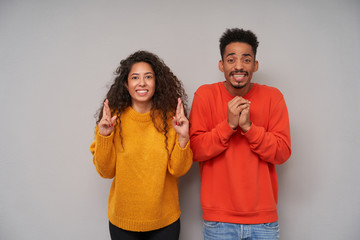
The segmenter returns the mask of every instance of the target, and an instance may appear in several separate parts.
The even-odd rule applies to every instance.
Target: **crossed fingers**
[[[176,122],[174,123],[178,126],[182,126],[182,125],[186,120],[187,122],[187,119],[184,113],[184,108],[182,102],[183,101],[179,98],[178,97],[178,102],[176,110],[176,114],[173,118]]]
[[[99,123],[99,131],[101,135],[106,136],[110,135],[114,128],[114,124],[117,117],[116,115],[112,117],[111,116],[111,112],[109,106],[109,102],[107,98],[104,102],[103,113],[102,118]]]

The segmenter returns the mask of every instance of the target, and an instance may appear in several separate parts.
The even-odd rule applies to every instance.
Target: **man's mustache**
[[[233,71],[229,73],[229,77],[230,76],[237,74],[241,74],[239,75],[243,74],[247,76],[248,74],[248,72],[246,71]]]

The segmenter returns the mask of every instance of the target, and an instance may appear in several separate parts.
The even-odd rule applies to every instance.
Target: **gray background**
[[[291,1],[67,1],[0,1],[0,107],[1,111],[0,166],[0,239],[108,239],[107,200],[111,180],[103,179],[96,173],[89,150],[95,125],[94,114],[101,105],[119,61],[136,50],[143,49],[157,53],[183,82],[191,104],[194,92],[202,84],[220,81],[224,79],[218,68],[219,53],[217,41],[226,28],[239,27],[253,30],[261,41],[258,51],[259,69],[252,81],[277,87],[284,93],[290,114],[293,154],[287,163],[278,167],[279,183],[279,207],[281,239],[358,239],[360,215],[359,133],[360,113],[359,85],[360,2],[355,0]],[[180,198],[182,209],[182,240],[202,239],[202,225],[199,192],[200,185],[198,165],[194,164],[190,172],[180,180]]]

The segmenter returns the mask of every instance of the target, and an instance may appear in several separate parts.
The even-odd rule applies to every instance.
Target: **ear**
[[[218,66],[220,71],[223,72],[224,72],[224,70],[223,61],[221,60],[219,60],[219,62]]]
[[[257,60],[256,60],[254,64],[255,64],[254,69],[253,73],[254,72],[256,72],[258,70],[259,64]]]

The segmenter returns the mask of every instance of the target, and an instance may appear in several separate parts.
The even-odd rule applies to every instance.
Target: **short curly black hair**
[[[228,29],[224,32],[219,41],[220,41],[220,48],[221,58],[223,59],[224,52],[227,45],[234,42],[241,42],[249,44],[252,48],[255,57],[259,43],[257,40],[257,36],[251,31],[237,28],[231,28],[233,29]]]

